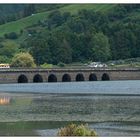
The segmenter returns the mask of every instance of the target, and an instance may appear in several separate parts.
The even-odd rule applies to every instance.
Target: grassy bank
[[[15,32],[19,33],[20,31],[21,30],[27,27],[37,23],[40,19],[41,20],[47,19],[47,17],[51,11],[46,11],[48,12],[43,12],[35,14],[31,16],[26,17],[19,20],[7,23],[6,24],[0,25],[0,36],[2,36],[7,33],[14,32]],[[67,5],[63,7],[58,9],[59,11],[64,12],[69,12],[73,14],[76,14],[79,10],[86,9],[93,10],[97,12],[98,11],[106,12],[112,9],[115,5],[101,4],[75,4],[71,5]]]

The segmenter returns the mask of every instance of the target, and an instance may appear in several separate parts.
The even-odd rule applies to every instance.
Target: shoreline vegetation
[[[78,125],[73,123],[71,124],[70,124],[62,128],[60,128],[57,134],[59,136],[85,136],[83,137],[92,136],[93,137],[98,136],[94,130],[89,129],[88,124],[82,124]]]

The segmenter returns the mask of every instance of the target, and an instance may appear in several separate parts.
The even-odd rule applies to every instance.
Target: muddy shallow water
[[[95,130],[99,136],[140,136],[140,93],[139,88],[140,81],[124,81],[121,83],[116,81],[112,82],[105,82],[98,83],[100,82],[91,83],[93,82],[81,82],[76,83],[78,88],[74,91],[75,88],[71,89],[74,83],[67,84],[59,83],[51,84],[47,83],[37,84],[20,84],[0,85],[0,113],[1,111],[0,120],[0,136],[13,136],[17,135],[24,136],[56,136],[59,128],[64,126],[69,123],[73,122],[78,123],[88,123],[89,127]],[[83,88],[87,89],[93,84],[92,88],[89,89],[87,93],[82,90]],[[54,88],[53,93],[49,93],[52,88]],[[38,87],[38,90],[35,90],[35,87]],[[96,86],[96,91],[93,87]],[[109,85],[113,85],[110,88]],[[55,91],[58,90],[58,93]]]

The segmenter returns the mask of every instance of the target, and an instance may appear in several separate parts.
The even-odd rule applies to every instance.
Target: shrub
[[[60,67],[65,67],[65,64],[63,62],[59,62],[58,65]]]
[[[27,53],[20,52],[22,53],[15,54],[15,55],[12,60],[11,65],[13,67],[27,67],[30,68],[28,67],[32,68],[36,67],[36,63],[35,65],[33,57],[27,52]]]
[[[52,68],[53,66],[54,65],[50,64],[45,63],[39,66],[42,68]]]
[[[0,37],[0,42],[4,41],[4,38],[2,37]]]
[[[21,29],[20,32],[20,34],[23,34],[23,29]]]
[[[37,31],[34,29],[28,29],[28,33],[31,34],[35,34]]]
[[[4,35],[6,39],[17,39],[18,37],[18,35],[14,32],[10,32],[12,33],[6,34]]]
[[[88,127],[88,125],[82,125],[84,124],[79,125],[73,124],[69,124],[68,126],[64,127],[59,130],[57,135],[60,136],[97,136],[96,132],[92,130],[91,131]]]

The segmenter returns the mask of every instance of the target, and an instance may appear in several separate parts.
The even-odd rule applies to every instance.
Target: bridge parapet
[[[50,68],[45,69],[47,68],[8,68],[10,69],[4,68],[6,69],[2,68],[4,69],[0,69],[0,72],[5,72],[3,71],[9,72],[10,71],[14,72],[21,71],[42,71],[40,72],[45,71],[140,71],[140,68],[84,68],[80,69],[74,68],[66,69],[68,68],[52,68],[54,69]]]

